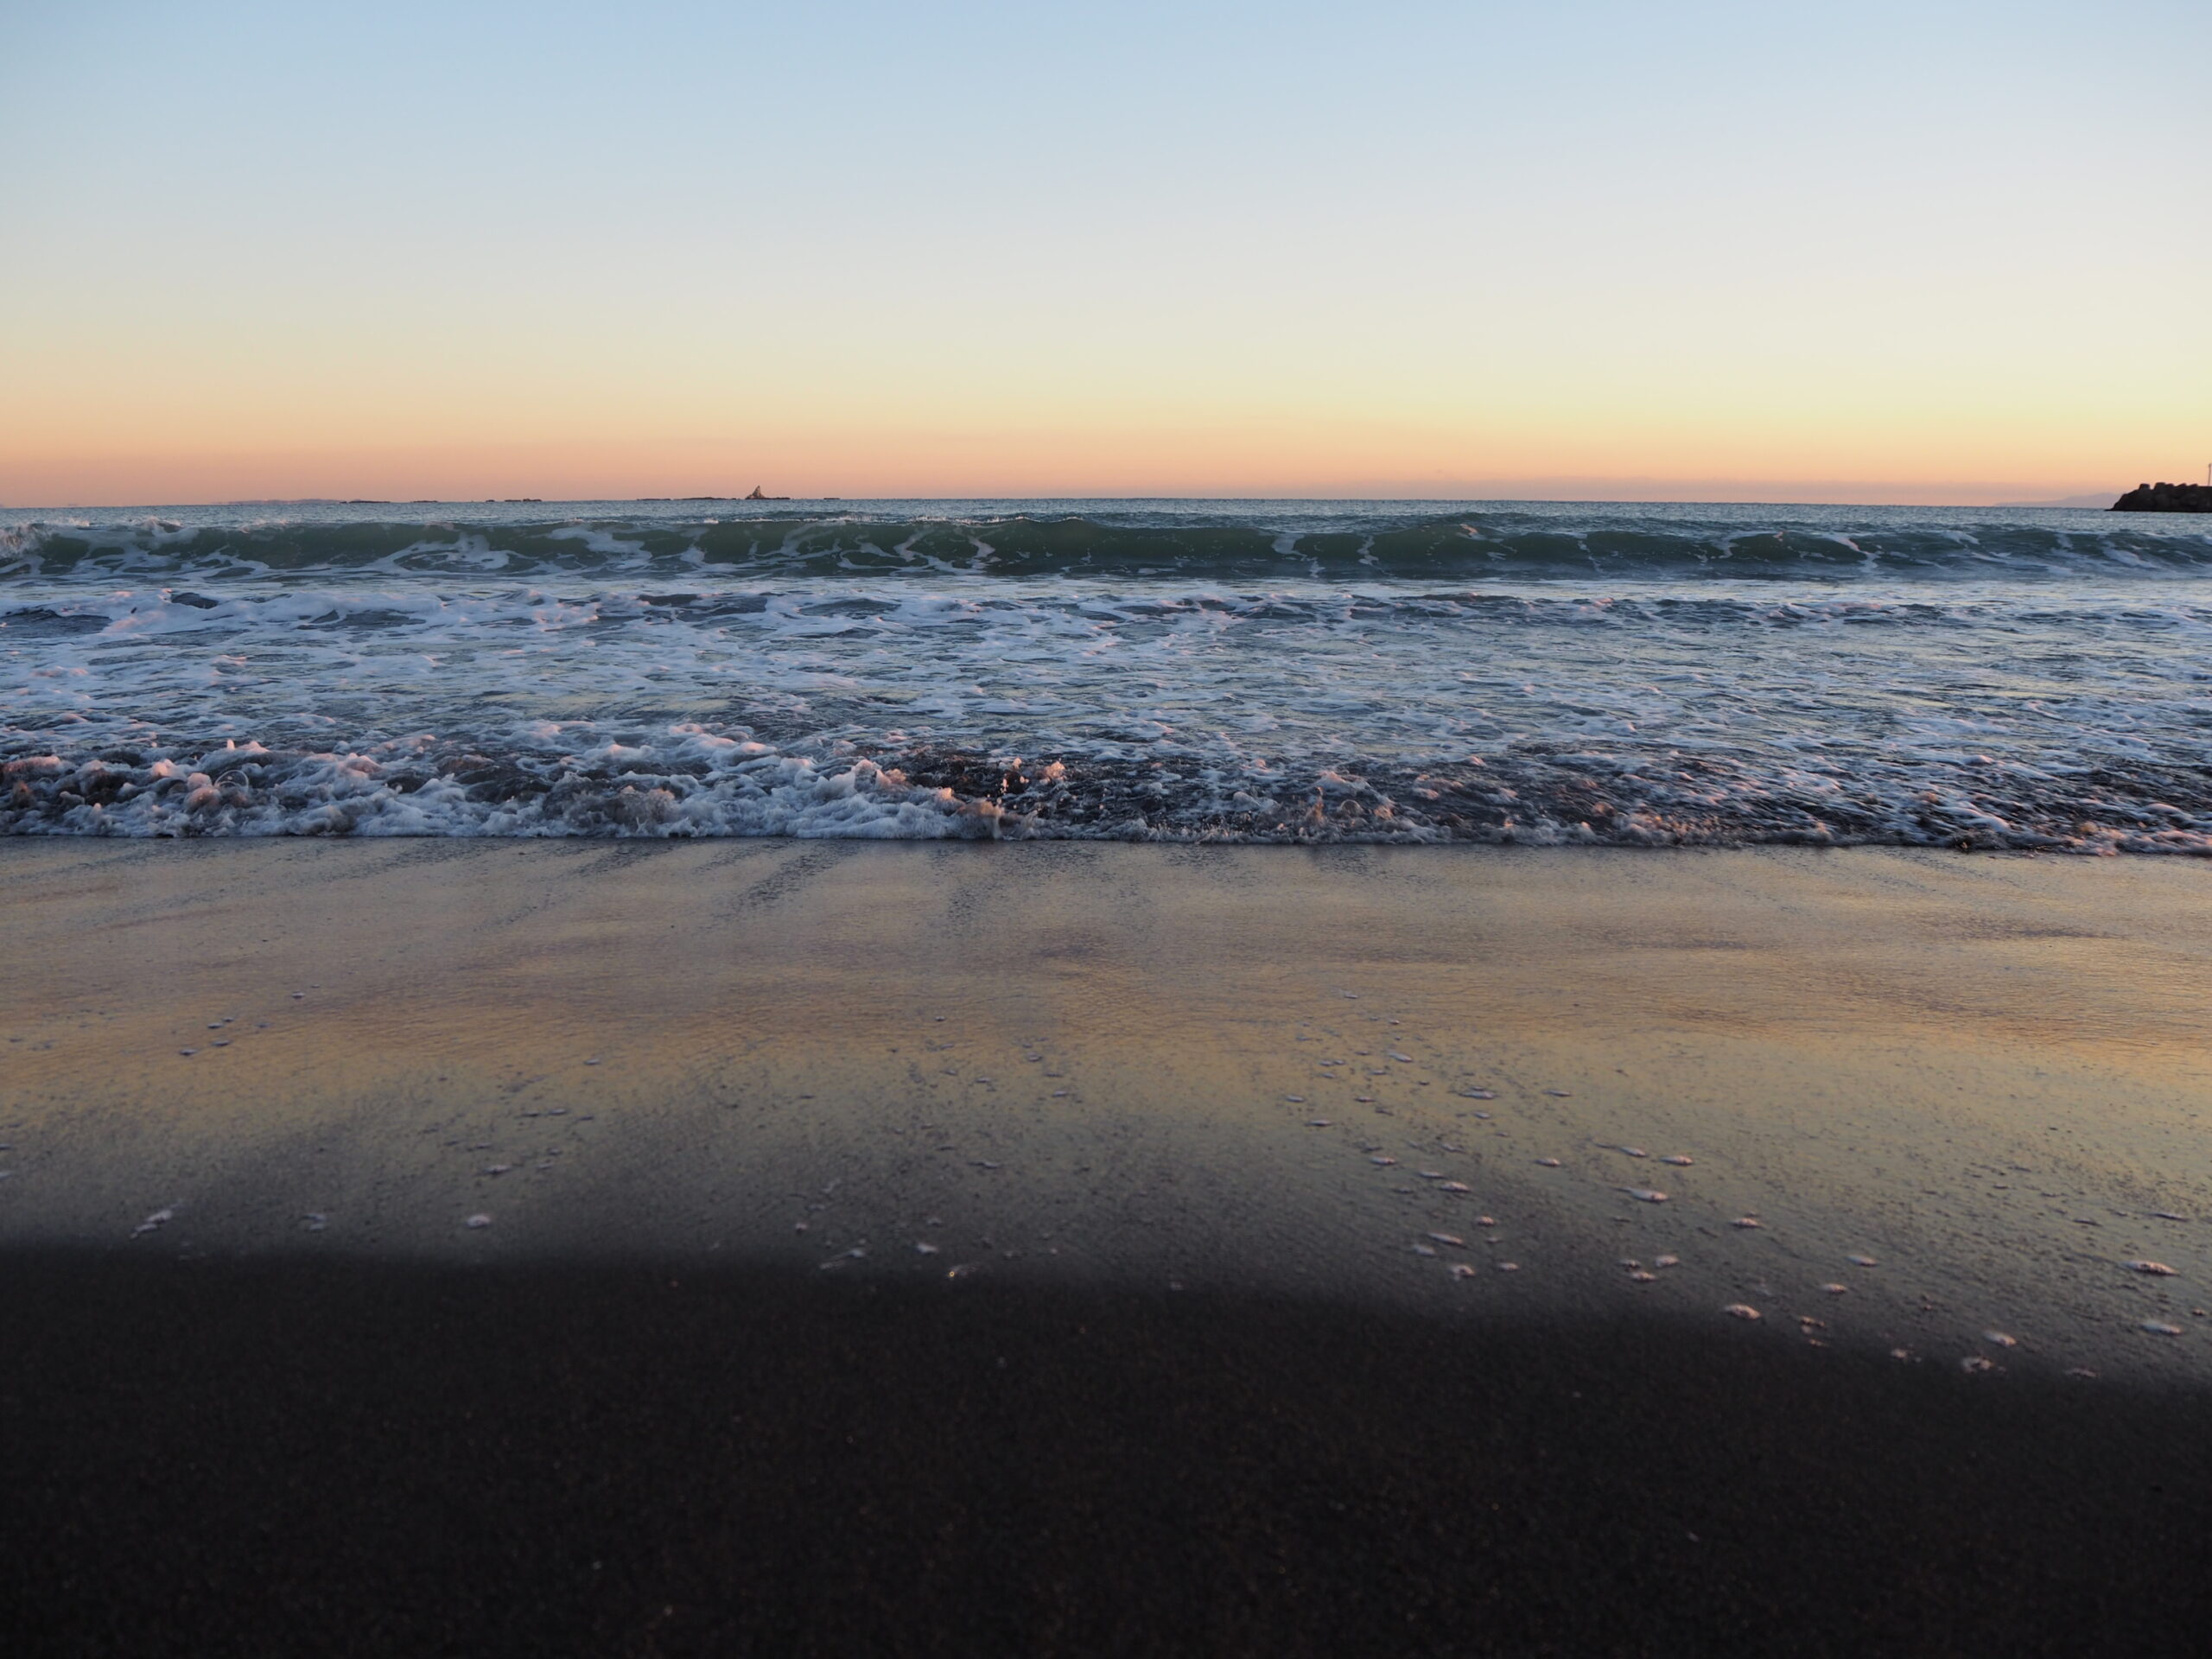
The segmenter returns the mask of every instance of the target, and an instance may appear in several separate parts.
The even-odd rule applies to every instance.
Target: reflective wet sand
[[[167,1208],[134,1249],[510,1260],[578,1255],[723,1259],[875,1275],[978,1270],[1022,1279],[1287,1288],[1437,1310],[1704,1317],[1742,1301],[1773,1326],[1955,1363],[1993,1325],[2019,1337],[2007,1363],[2170,1376],[2202,1371],[2212,1290],[2212,880],[2195,861],[1991,858],[1877,851],[1692,855],[747,843],[656,847],[450,842],[168,846],[11,843],[0,848],[9,895],[0,1240],[110,1249]],[[1680,1264],[1652,1281],[1630,1276],[1662,1253]],[[1433,1230],[1483,1237],[1423,1255]]]

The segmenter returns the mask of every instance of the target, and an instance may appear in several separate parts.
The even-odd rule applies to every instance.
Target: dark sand
[[[2212,1416],[2204,1395],[1982,1380],[1660,1324],[1447,1329],[1414,1316],[1291,1299],[1015,1286],[823,1284],[806,1275],[611,1268],[98,1262],[39,1255],[10,1260],[0,1281],[0,1431],[7,1469],[0,1584],[13,1653],[574,1652],[2184,1653],[2198,1651],[2212,1587]]]
[[[1020,847],[11,844],[0,844],[9,934],[0,995],[0,1599],[11,1652],[2198,1652],[2212,1597],[2212,1375],[2203,1349],[2211,873],[2190,864],[1886,855],[1597,855]]]

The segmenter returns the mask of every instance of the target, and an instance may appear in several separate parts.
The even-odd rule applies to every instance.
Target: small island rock
[[[2212,512],[2212,485],[2162,483],[2143,484],[2122,495],[2111,510],[2122,512]]]

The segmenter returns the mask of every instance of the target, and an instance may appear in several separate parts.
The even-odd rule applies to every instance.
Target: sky
[[[1694,3],[1620,0],[1058,3],[493,0],[0,0],[0,503],[56,506],[302,497],[583,499],[744,491],[810,495],[1263,495],[1961,502],[2032,499],[2202,476],[2212,453],[2212,6],[2197,0]]]

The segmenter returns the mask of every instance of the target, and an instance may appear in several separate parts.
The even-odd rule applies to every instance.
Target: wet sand
[[[2203,1611],[2212,1506],[2207,1306],[2212,874],[2193,863],[1851,852],[1684,855],[795,843],[11,843],[0,844],[10,944],[0,974],[0,1390],[6,1601],[45,1610],[59,1650],[264,1650],[296,1637],[353,1651],[512,1643],[591,1651],[1540,1650],[2174,1650]]]

